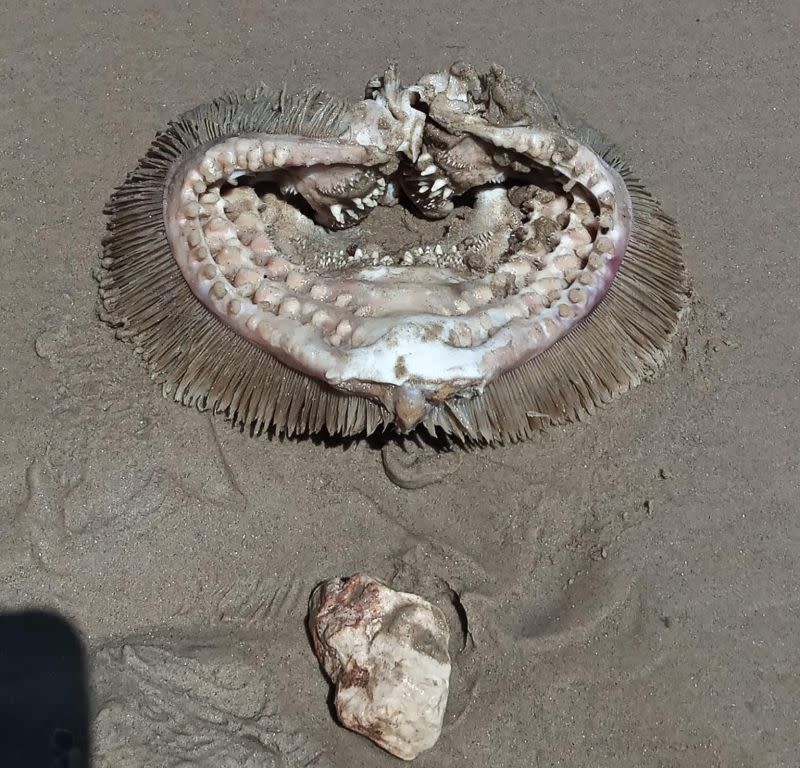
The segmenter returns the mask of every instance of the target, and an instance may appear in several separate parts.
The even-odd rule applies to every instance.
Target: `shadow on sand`
[[[87,663],[84,645],[76,630],[62,616],[42,609],[0,614],[0,765],[9,768],[89,768],[88,684]]]

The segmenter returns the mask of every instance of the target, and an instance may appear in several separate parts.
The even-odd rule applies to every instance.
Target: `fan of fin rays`
[[[484,74],[461,62],[404,88],[392,67],[368,84],[365,100],[349,104],[314,88],[293,96],[264,86],[195,108],[168,125],[110,200],[100,282],[101,317],[134,345],[168,398],[218,413],[251,432],[353,436],[387,429],[404,435],[420,430],[468,445],[518,441],[545,425],[578,419],[636,384],[662,364],[689,293],[676,226],[631,171],[617,148],[593,129],[569,116],[543,88],[494,66]],[[395,220],[382,236],[370,221],[398,215],[402,206],[438,228],[432,241],[405,248]]]

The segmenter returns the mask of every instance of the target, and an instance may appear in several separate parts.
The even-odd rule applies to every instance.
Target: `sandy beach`
[[[334,723],[327,685],[311,649],[305,627],[308,596],[320,580],[361,570],[430,599],[445,611],[451,628],[451,692],[442,737],[414,763],[426,767],[790,768],[799,762],[800,574],[798,280],[791,259],[798,232],[800,6],[796,0],[668,3],[356,2],[86,3],[33,2],[8,8],[0,34],[0,153],[7,169],[0,193],[3,330],[0,361],[0,608],[8,614],[35,606],[68,620],[85,654],[86,723],[94,767],[399,766],[398,760]],[[106,200],[169,119],[214,97],[265,82],[298,90],[313,82],[344,98],[361,99],[365,83],[394,59],[408,82],[463,58],[483,68],[493,61],[543,82],[576,112],[620,143],[635,169],[679,225],[694,296],[668,362],[660,374],[581,423],[549,429],[531,442],[439,458],[453,472],[429,487],[409,492],[390,483],[373,443],[253,438],[211,415],[165,400],[136,356],[97,318],[97,282]],[[0,683],[26,645],[0,622]],[[56,747],[77,756],[87,747],[77,725]],[[0,764],[32,766],[17,750],[5,764],[0,743]]]

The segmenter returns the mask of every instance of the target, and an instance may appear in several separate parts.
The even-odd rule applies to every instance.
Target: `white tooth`
[[[435,192],[443,187],[445,187],[447,183],[445,179],[440,178],[434,181],[431,188],[432,191]]]
[[[345,223],[343,212],[343,206],[339,204],[334,204],[330,206],[331,212],[337,222],[341,224]]]
[[[352,219],[357,220],[358,220],[359,216],[358,215],[354,210],[348,208],[344,210]]]
[[[427,193],[430,189],[429,185],[425,184],[420,184],[418,187],[419,192],[423,193]]]
[[[434,173],[437,170],[436,165],[432,164],[428,166],[425,169],[420,172],[422,176],[427,176]]]
[[[354,253],[354,258],[358,260],[362,258],[364,254],[361,248],[357,248]]]
[[[422,247],[418,247],[416,250],[418,255],[423,255],[424,251]]]
[[[453,189],[449,187],[443,191],[442,195],[445,200],[450,198],[449,197],[453,194]]]
[[[355,197],[357,198],[353,198],[353,201],[352,201],[359,210],[364,210],[364,203],[361,198]]]
[[[377,206],[377,202],[371,197],[367,197],[363,198],[363,204],[370,208],[373,208]]]
[[[434,249],[435,254],[438,255],[443,255],[443,250],[440,244],[437,244]]]
[[[382,178],[378,178],[376,182],[377,186],[383,189],[386,187],[386,180]]]

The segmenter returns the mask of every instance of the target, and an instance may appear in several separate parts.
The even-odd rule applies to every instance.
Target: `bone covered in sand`
[[[170,125],[112,199],[101,282],[104,318],[135,342],[168,396],[211,409],[250,429],[352,435],[389,428],[405,434],[418,428],[466,442],[491,443],[529,438],[539,422],[576,420],[643,379],[663,361],[688,292],[675,224],[633,176],[614,145],[561,108],[536,82],[511,76],[497,66],[484,73],[460,62],[403,87],[393,66],[369,84],[365,100],[346,103],[312,88],[293,96],[263,88],[198,107]],[[407,229],[382,217],[398,201],[416,216]]]
[[[347,578],[332,579],[319,585],[310,598],[309,627],[315,652],[328,677],[336,687],[335,706],[339,720],[346,727],[369,738],[393,755],[411,761],[421,752],[434,746],[440,734],[448,696],[450,669],[448,625],[442,611],[417,595],[397,591],[362,573]]]

